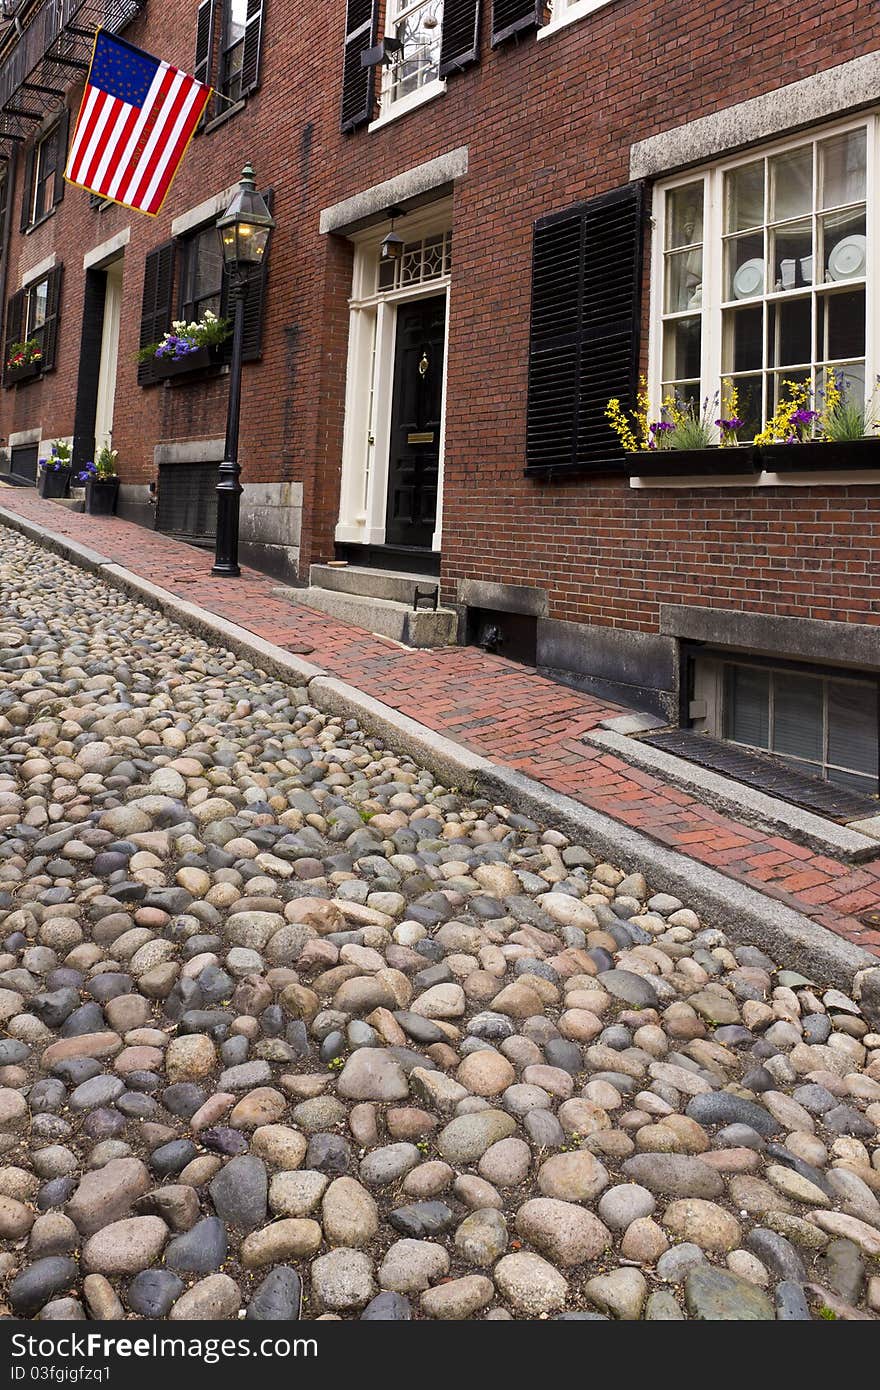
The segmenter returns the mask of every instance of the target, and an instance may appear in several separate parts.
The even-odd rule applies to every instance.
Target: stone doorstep
[[[439,578],[407,572],[386,570],[364,566],[317,564],[310,565],[309,576],[310,586],[358,596],[395,601],[408,604],[411,608],[417,586],[424,592],[433,589],[439,591]]]
[[[880,853],[880,816],[842,826],[837,823],[654,747],[626,734],[608,729],[608,725],[626,723],[627,719],[605,721],[605,731],[585,734],[584,742],[618,754],[626,761],[692,790],[740,818],[748,811],[770,830],[783,829],[796,840],[840,859],[857,862],[877,857]],[[633,728],[632,733],[644,732],[646,728],[663,726],[661,720]]]
[[[409,648],[434,648],[456,645],[458,616],[453,610],[439,608],[435,611],[426,609],[413,610],[412,603],[344,592],[311,585],[308,589],[278,588],[273,593],[289,602],[319,610],[336,620],[401,643]]]

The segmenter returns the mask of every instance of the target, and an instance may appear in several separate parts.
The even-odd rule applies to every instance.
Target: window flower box
[[[880,469],[880,437],[867,437],[850,440],[810,440],[800,443],[788,444],[784,442],[760,445],[758,449],[762,469],[767,472],[784,473],[819,471],[847,471]]]
[[[630,452],[626,453],[626,467],[629,477],[656,477],[705,476],[718,477],[757,474],[763,466],[759,458],[759,451],[751,445],[721,448],[717,446],[693,449],[659,449]]]
[[[43,499],[52,499],[67,498],[73,471],[71,467],[62,467],[58,468],[44,467],[39,472],[37,483],[38,493]]]
[[[85,483],[85,513],[95,516],[112,516],[115,512],[120,480],[117,476],[104,478],[90,477]]]
[[[154,374],[160,379],[171,379],[183,376],[189,376],[221,365],[223,361],[222,345],[203,345],[196,350],[178,358],[157,356],[155,360]]]
[[[6,377],[8,384],[16,384],[36,378],[40,375],[42,368],[42,363],[38,360],[14,366],[10,365],[6,367]]]

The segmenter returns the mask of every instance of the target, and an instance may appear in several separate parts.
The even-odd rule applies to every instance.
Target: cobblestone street
[[[703,924],[687,903],[652,889],[636,866],[601,863],[555,828],[462,794],[287,687],[10,531],[0,560],[0,915],[0,1083],[2,1298],[14,1316],[59,1319],[297,1317],[436,1318],[865,1318],[880,1313],[880,1032],[855,999]]]

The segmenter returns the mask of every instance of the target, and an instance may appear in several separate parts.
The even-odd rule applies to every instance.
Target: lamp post
[[[220,576],[240,577],[238,555],[240,497],[242,490],[238,457],[245,302],[252,282],[262,271],[275,222],[262,196],[257,192],[253,168],[248,163],[242,172],[238,190],[224,215],[217,222],[224,269],[229,276],[231,297],[233,302],[233,338],[224,458],[220,465],[217,487],[217,516],[214,564],[210,573]]]

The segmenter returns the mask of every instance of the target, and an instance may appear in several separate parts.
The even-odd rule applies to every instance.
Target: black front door
[[[386,528],[386,544],[430,548],[436,521],[441,427],[446,298],[444,294],[398,306],[397,315]]]

